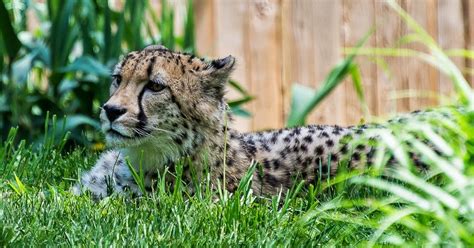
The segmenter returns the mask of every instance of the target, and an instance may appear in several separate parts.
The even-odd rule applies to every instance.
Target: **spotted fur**
[[[183,169],[185,180],[190,180],[190,170],[203,171],[205,166],[209,166],[211,181],[215,184],[225,178],[227,190],[234,191],[252,163],[257,162],[262,167],[255,171],[252,189],[256,194],[275,194],[281,191],[285,192],[297,180],[303,179],[308,183],[314,183],[321,178],[334,174],[340,161],[346,159],[350,167],[357,167],[363,159],[370,160],[373,155],[372,149],[363,145],[350,150],[346,144],[354,136],[361,134],[365,127],[346,127],[318,125],[250,133],[240,133],[225,126],[230,118],[224,98],[225,85],[235,65],[235,59],[231,56],[221,59],[209,61],[191,55],[171,51],[161,46],[150,46],[141,51],[131,52],[120,61],[113,72],[113,80],[110,91],[111,96],[104,106],[100,116],[107,143],[112,149],[102,155],[95,166],[88,172],[82,175],[80,182],[73,189],[75,193],[80,194],[87,190],[100,199],[114,192],[122,192],[128,190],[136,194],[140,192],[125,162],[127,158],[136,169],[141,165],[145,173],[146,188],[153,188],[153,179],[167,167],[172,171],[176,162],[184,157],[190,157],[191,164]]]

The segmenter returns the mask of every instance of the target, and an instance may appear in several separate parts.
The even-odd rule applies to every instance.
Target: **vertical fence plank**
[[[236,57],[236,69],[232,74],[231,78],[235,80],[246,89],[250,89],[251,87],[248,66],[249,60],[252,58],[248,52],[249,38],[246,34],[248,27],[248,1],[220,0],[215,2],[215,6],[216,20],[220,20],[215,23],[217,36],[216,39],[216,56],[223,57],[229,55]],[[235,120],[231,125],[232,127],[242,131],[248,131],[252,129],[251,124],[251,119],[242,117],[235,116]],[[241,95],[231,88],[226,95],[228,99],[235,99]],[[252,103],[244,105],[245,109],[250,109]],[[262,92],[253,92],[253,94],[258,96]],[[251,113],[255,116],[260,113],[258,111]]]
[[[332,68],[341,60],[342,54],[341,48],[343,43],[340,36],[341,19],[342,11],[342,0],[336,0],[330,1],[324,0],[313,0],[317,3],[313,10],[314,16],[314,23],[313,27],[315,50],[315,54],[308,54],[305,56],[315,56],[315,61],[314,68],[317,87],[318,89],[322,82],[326,77]],[[343,87],[337,87],[318,107],[312,115],[315,115],[318,123],[335,124],[345,124],[346,109],[344,104],[345,94]]]
[[[465,0],[465,4],[463,4],[464,11],[465,15],[465,20],[468,20],[465,24],[466,41],[466,45],[465,43],[467,49],[474,50],[474,0]],[[467,80],[469,80],[472,87],[473,86],[474,88],[474,59],[470,58],[471,59],[466,59],[467,73]]]
[[[195,21],[196,33],[196,48],[199,53],[204,56],[213,56],[215,52],[216,33],[215,28],[216,19],[215,15],[214,6],[214,0],[194,0]]]
[[[317,85],[315,62],[315,57],[311,55],[316,54],[314,37],[318,35],[314,33],[314,10],[317,6],[314,0],[304,0],[298,1],[284,0],[282,4],[282,34],[283,66],[282,70],[283,74],[284,98],[285,121],[288,116],[291,102],[291,89],[293,84],[297,83],[309,86],[313,88]],[[316,116],[314,115],[308,119],[308,122],[316,123]]]
[[[285,109],[288,110],[290,105],[291,87],[292,83],[298,83],[307,85],[313,88],[319,88],[329,72],[341,59],[341,51],[342,43],[340,37],[340,20],[342,12],[342,2],[339,0],[334,1],[320,0],[307,0],[295,1],[285,0],[282,7],[283,71]],[[344,124],[345,120],[345,105],[341,103],[341,99],[344,99],[344,88],[338,87],[330,96],[323,101],[307,119],[308,123],[331,124]],[[285,111],[285,117],[289,112]]]
[[[360,41],[370,30],[375,24],[375,7],[374,0],[361,0],[357,1],[349,0],[344,0],[343,5],[343,25],[342,27],[345,47],[355,47],[358,41]],[[359,57],[355,59],[360,69],[362,80],[364,93],[368,107],[371,113],[375,113],[377,110],[376,87],[377,79],[376,64],[370,61],[369,57]],[[364,113],[351,80],[346,80],[344,88],[346,92],[346,97],[345,101],[346,105],[346,112],[347,124],[354,124],[359,123]],[[366,43],[365,47],[375,47],[375,35],[372,35]]]
[[[252,122],[253,129],[279,128],[283,126],[283,109],[281,67],[282,67],[281,42],[281,8],[280,1],[276,0],[266,1],[255,0],[250,2],[249,11],[249,28],[248,33],[250,41],[248,46],[250,59],[247,60],[251,84],[251,89],[253,93],[258,94],[252,105],[254,110],[258,110],[253,117]]]
[[[409,110],[413,110],[434,105],[438,102],[435,99],[424,96],[430,92],[439,92],[438,76],[437,71],[429,65],[422,61],[414,57],[411,57],[406,59],[403,65],[407,69],[406,78],[408,82],[408,86],[405,90],[412,91],[416,95],[408,97],[409,105]],[[423,28],[429,32],[431,36],[436,37],[436,32],[435,28],[436,22],[436,1],[430,0],[426,1],[408,0],[406,6],[407,11]],[[412,43],[407,47],[411,49],[425,51],[427,50],[425,46],[418,43]]]
[[[402,93],[409,89],[410,78],[409,77],[410,72],[410,68],[406,65],[414,60],[412,57],[400,57],[395,59],[397,64],[397,73],[394,78],[396,83],[395,84],[394,91],[391,92],[390,97],[395,97],[395,105],[396,107],[395,112],[408,112],[410,103],[408,97],[404,97]],[[400,39],[409,33],[409,29],[405,22],[397,14],[397,19],[399,19],[399,32],[397,36],[391,42],[391,46],[399,48],[398,43]],[[399,1],[400,6],[407,11],[407,0]],[[395,12],[392,9],[389,10],[393,13]]]
[[[461,48],[465,48],[464,39],[464,28],[462,6],[461,0],[438,0],[438,41],[443,49]],[[440,94],[448,94],[453,92],[452,84],[448,77],[443,74],[440,78]],[[459,57],[457,58],[452,58],[455,64],[460,68],[464,68],[464,59]]]
[[[377,69],[377,85],[376,89],[377,109],[377,115],[385,115],[389,113],[392,113],[397,110],[396,101],[390,98],[390,94],[396,89],[400,83],[396,76],[401,75],[400,64],[400,60],[397,58],[379,58]],[[375,16],[376,22],[376,43],[377,47],[392,47],[399,38],[402,30],[400,17],[382,1],[375,0],[375,12],[378,14]],[[396,2],[400,4],[400,0]]]
[[[322,82],[334,66],[341,60],[342,54],[342,46],[343,42],[341,38],[342,6],[342,0],[327,1],[323,0],[317,0],[317,5],[314,11],[314,23],[315,33],[314,40],[316,47],[316,81],[319,89]],[[346,107],[344,103],[345,95],[344,87],[337,87],[331,95],[316,109],[315,114],[321,123],[336,124],[346,124]]]

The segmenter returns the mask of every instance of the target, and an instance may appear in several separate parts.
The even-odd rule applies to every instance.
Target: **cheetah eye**
[[[149,81],[146,87],[152,91],[155,92],[159,92],[165,89],[167,87],[164,84],[158,83],[151,81]]]
[[[122,77],[120,75],[116,74],[115,74],[111,76],[113,81],[112,83],[116,85],[114,86],[119,86],[122,80]]]

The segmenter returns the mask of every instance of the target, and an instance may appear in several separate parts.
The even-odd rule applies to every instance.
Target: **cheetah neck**
[[[221,125],[214,125],[218,127],[193,125],[189,123],[184,123],[175,128],[172,135],[162,136],[154,136],[146,141],[137,146],[127,147],[119,150],[130,162],[137,169],[141,168],[146,171],[155,170],[163,170],[165,166],[172,167],[181,159],[188,157],[191,158],[193,164],[201,166],[202,164],[209,165],[211,169],[223,163],[224,159],[225,143],[227,139],[231,139],[225,135],[226,129]]]

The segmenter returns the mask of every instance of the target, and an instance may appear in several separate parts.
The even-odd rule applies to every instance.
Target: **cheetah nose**
[[[112,122],[121,116],[126,113],[126,110],[127,109],[112,105],[107,105],[107,104],[103,106],[104,112],[105,110],[106,115],[110,122]]]

